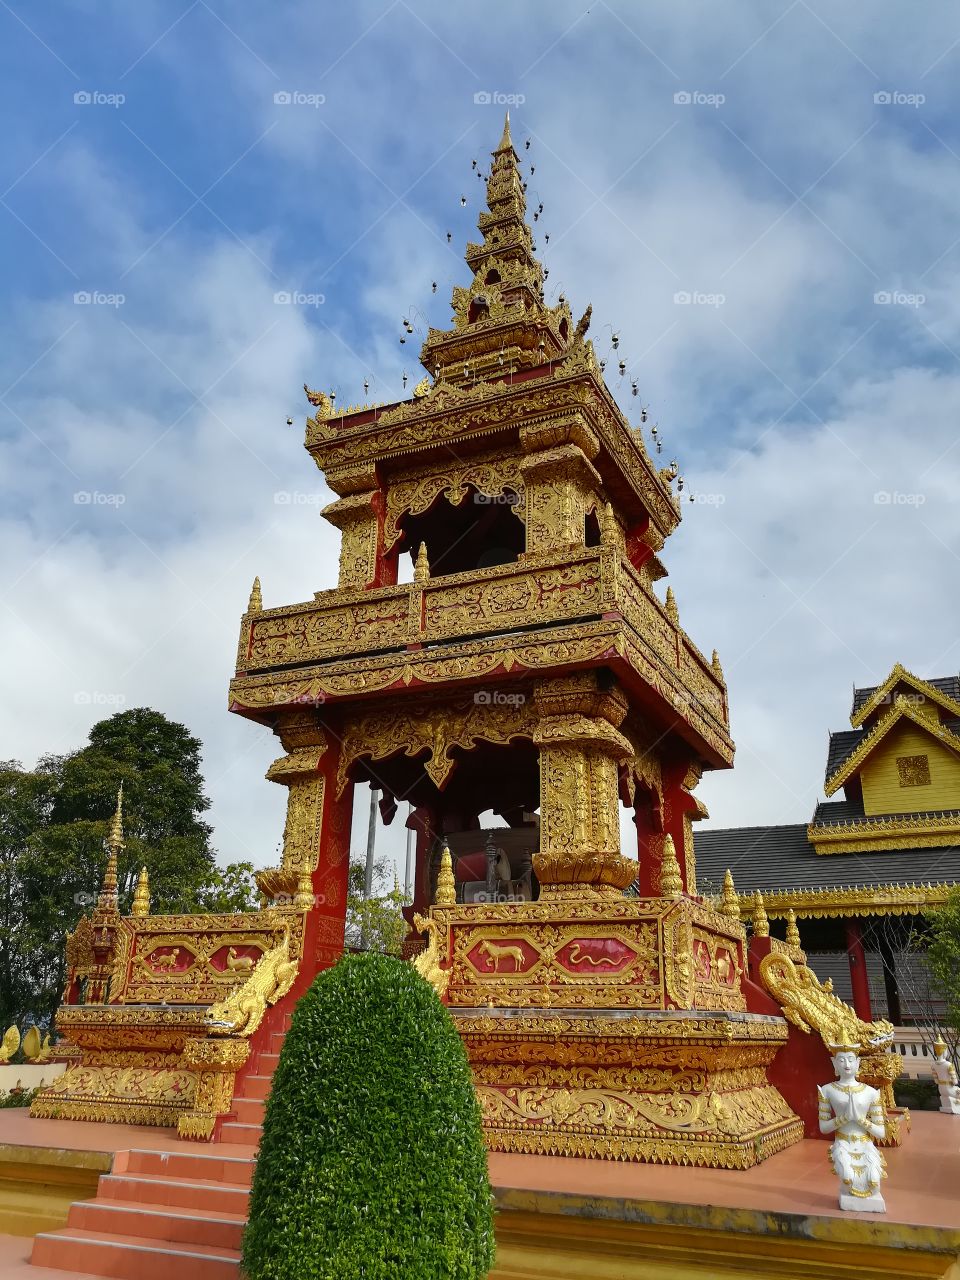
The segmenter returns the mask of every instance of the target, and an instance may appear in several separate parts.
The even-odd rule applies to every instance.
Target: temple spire
[[[151,904],[148,870],[144,865],[140,871],[135,889],[131,912],[133,916],[143,917],[149,915]]]
[[[502,151],[508,148],[513,148],[510,126],[510,118],[509,109],[506,110],[504,125],[500,142],[496,151]]]
[[[100,910],[114,911],[118,910],[118,859],[125,846],[123,835],[123,786],[121,782],[118,792],[116,807],[104,845],[108,858],[97,905]]]
[[[262,611],[262,604],[261,583],[258,575],[253,582],[247,609],[247,613],[258,613]]]

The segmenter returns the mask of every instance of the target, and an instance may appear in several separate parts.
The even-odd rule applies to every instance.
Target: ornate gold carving
[[[950,718],[960,718],[960,703],[932,684],[917,677],[898,662],[894,666],[889,676],[856,711],[851,714],[850,721],[853,728],[860,728],[873,712],[882,706],[890,703],[892,694],[897,685],[903,683],[910,687],[925,700],[942,708]]]
[[[863,887],[839,887],[810,890],[792,890],[768,892],[764,899],[769,914],[782,919],[792,907],[800,918],[827,918],[854,915],[910,915],[945,902],[952,885],[942,882],[935,885],[879,885]],[[749,905],[750,899],[741,899],[741,907]]]
[[[264,954],[251,975],[245,983],[209,1009],[208,1016],[211,1032],[216,1035],[227,1034],[249,1037],[257,1030],[268,1006],[274,1004],[290,990],[299,969],[299,960],[291,951],[291,939],[289,929],[277,945]]]
[[[132,916],[149,916],[151,901],[147,868],[144,865],[141,869],[137,879],[131,911]]]
[[[365,754],[376,760],[401,752],[414,757],[424,750],[431,753],[423,768],[440,788],[445,784],[455,764],[450,754],[454,747],[468,748],[476,740],[504,743],[518,736],[533,737],[536,715],[531,702],[495,703],[491,701],[486,703],[462,700],[427,705],[416,720],[403,711],[378,710],[352,719],[346,728],[341,747],[337,779],[337,794],[341,796],[347,784],[350,765]]]
[[[736,920],[740,920],[740,907],[734,884],[732,873],[728,867],[725,873],[719,910],[727,917]]]
[[[412,963],[419,974],[432,985],[441,998],[445,996],[451,975],[441,967],[445,954],[446,929],[442,919],[434,916],[426,919],[417,912],[414,916],[414,926],[417,931],[428,935],[428,947],[413,959]]]
[[[760,938],[769,937],[769,925],[763,896],[758,889],[753,896],[753,908],[752,923],[753,935]]]
[[[450,906],[456,904],[456,889],[450,847],[445,843],[442,848],[441,859],[436,888],[436,906]]]
[[[891,1023],[883,1021],[867,1023],[858,1018],[855,1012],[828,989],[805,964],[797,964],[787,955],[773,951],[760,961],[760,979],[783,1008],[787,1019],[804,1032],[816,1032],[827,1046],[840,1043],[843,1037],[853,1037],[850,1043],[856,1044],[864,1055],[875,1052],[879,1046],[890,1041],[895,1031]]]
[[[515,514],[522,517],[525,491],[518,458],[505,457],[496,453],[487,458],[477,458],[461,462],[446,460],[442,469],[401,474],[390,479],[386,494],[385,541],[388,551],[401,534],[401,519],[406,514],[418,515],[429,509],[441,493],[454,506],[459,506],[467,497],[471,487],[486,499],[512,492],[519,500],[511,506]]]

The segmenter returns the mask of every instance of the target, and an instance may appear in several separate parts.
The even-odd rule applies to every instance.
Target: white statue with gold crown
[[[955,1067],[948,1053],[947,1045],[939,1036],[933,1046],[935,1056],[931,1065],[932,1075],[938,1086],[940,1099],[940,1111],[947,1114],[960,1115],[960,1087]]]
[[[862,1212],[886,1212],[886,1205],[880,1190],[881,1179],[887,1175],[882,1154],[875,1145],[875,1140],[882,1140],[886,1133],[885,1117],[879,1090],[859,1081],[860,1060],[854,1036],[845,1036],[841,1042],[830,1045],[831,1059],[838,1078],[835,1082],[818,1087],[819,1127],[822,1134],[836,1134],[828,1153],[841,1184],[840,1209]]]

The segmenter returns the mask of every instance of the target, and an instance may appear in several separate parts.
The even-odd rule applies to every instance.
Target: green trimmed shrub
[[[453,1022],[434,991],[409,964],[392,957],[369,953],[349,956],[319,976],[296,1007],[269,1095],[243,1245],[243,1266],[248,1280],[482,1280],[494,1262],[492,1202],[478,1106],[465,1051]]]

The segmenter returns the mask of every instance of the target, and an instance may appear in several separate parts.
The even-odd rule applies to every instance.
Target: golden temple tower
[[[357,781],[378,787],[385,816],[410,800],[418,848],[413,916],[430,914],[430,949],[422,971],[442,970],[445,998],[467,1044],[492,1148],[745,1167],[800,1137],[801,1124],[766,1075],[787,1034],[784,1019],[747,1012],[745,924],[697,898],[691,824],[707,812],[693,794],[703,771],[733,763],[723,672],[683,632],[673,594],[662,601],[653,586],[666,572],[659,555],[681,517],[673,467],[659,470],[607,387],[588,334],[590,307],[577,323],[565,298],[549,306],[525,211],[524,186],[508,120],[492,161],[478,241],[466,247],[469,283],[452,291],[453,326],[428,332],[420,355],[427,374],[408,401],[335,410],[329,395],[308,389],[306,447],[337,497],[322,513],[342,532],[338,585],[300,604],[264,608],[258,591],[243,619],[230,707],[274,729],[285,751],[267,775],[290,789],[282,863],[259,876],[262,890],[273,899],[312,888],[317,905],[307,915],[303,963],[314,971],[331,960],[343,943],[351,791]],[[636,847],[621,848],[620,814],[625,806],[637,826]],[[490,809],[503,817],[504,831],[484,837],[478,817]],[[400,557],[409,557],[410,581],[399,582]]]

